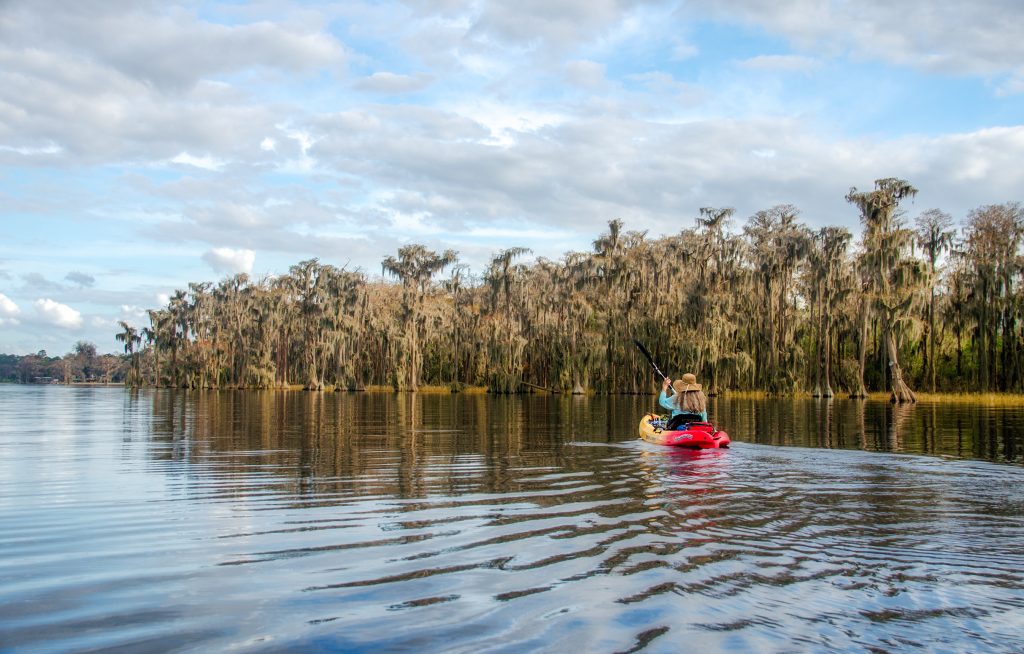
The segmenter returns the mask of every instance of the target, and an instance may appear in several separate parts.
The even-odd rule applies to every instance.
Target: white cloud
[[[563,238],[572,236],[570,232],[555,228],[498,227],[476,227],[467,231],[466,236],[504,239],[505,238],[527,238],[533,240]]]
[[[359,90],[381,93],[397,94],[418,92],[426,88],[433,82],[433,76],[422,72],[414,75],[397,74],[389,72],[376,72],[357,81],[354,86]]]
[[[452,114],[442,114],[435,112],[434,117],[423,114],[417,117],[410,114],[407,119],[408,123],[421,126],[426,129],[443,126],[448,139],[492,145],[510,145],[515,143],[517,135],[556,126],[571,120],[571,116],[547,108],[505,104],[485,100],[456,107]],[[480,126],[486,127],[486,132],[480,132]]]
[[[851,185],[870,186],[875,178],[902,176],[922,190],[919,200],[957,214],[975,207],[980,199],[990,202],[1017,197],[1024,173],[1013,161],[1024,160],[1024,127],[969,131],[958,134],[893,138],[851,138],[815,127],[800,116],[735,120],[719,118],[658,122],[609,112],[591,117],[559,115],[524,124],[525,113],[512,104],[503,106],[479,105],[458,108],[459,116],[470,116],[499,138],[477,138],[454,117],[414,116],[412,108],[402,108],[404,121],[390,115],[374,132],[354,132],[340,124],[324,124],[316,152],[325,168],[341,168],[356,160],[380,192],[371,195],[369,207],[391,216],[430,216],[429,225],[457,232],[468,222],[520,218],[593,236],[608,218],[621,217],[632,227],[666,233],[691,225],[700,206],[736,206],[741,217],[780,203],[796,203],[816,225],[841,224],[857,229],[857,216],[842,199]],[[987,160],[989,175],[968,185],[962,162]],[[664,74],[638,77],[646,86],[680,89],[679,83]]]
[[[230,25],[207,22],[188,10],[158,3],[59,3],[57,8],[30,0],[14,0],[5,6],[5,40],[16,46],[38,47],[41,42],[77,58],[91,59],[126,76],[166,90],[188,89],[201,79],[256,67],[294,72],[341,63],[345,55],[344,45],[314,25],[300,26],[293,22],[261,21]]]
[[[1011,76],[1000,83],[997,87],[995,93],[997,97],[1005,97],[1024,93],[1024,71]]]
[[[641,0],[561,0],[555,3],[548,0],[522,0],[512,3],[501,0],[485,0],[476,5],[480,11],[475,16],[470,33],[484,35],[504,42],[532,46],[540,44],[557,49],[569,49],[579,43],[593,40],[621,26],[635,10],[652,2]]]
[[[0,188],[0,205],[24,217],[0,252],[25,316],[19,316],[27,342],[43,331],[30,306],[35,297],[74,298],[90,315],[117,317],[120,307],[151,304],[157,291],[180,287],[210,272],[252,271],[257,251],[262,268],[280,270],[309,255],[374,269],[396,247],[395,231],[439,249],[454,245],[486,262],[489,252],[524,244],[548,258],[589,244],[612,217],[654,236],[690,227],[700,206],[737,206],[737,224],[754,211],[784,202],[796,203],[809,223],[857,226],[857,215],[842,198],[852,184],[867,189],[878,176],[904,176],[921,190],[917,204],[940,207],[958,217],[980,204],[1018,199],[1024,184],[1024,131],[1015,112],[1020,95],[965,108],[953,95],[964,86],[1009,96],[1024,90],[1020,3],[911,3],[913,18],[892,1],[802,0],[778,4],[767,0],[522,0],[406,0],[402,3],[160,3],[117,0],[78,2],[0,0],[0,162],[26,172]],[[752,35],[774,45],[767,55],[737,62],[737,42]],[[890,66],[893,62],[927,71],[982,71],[965,84]],[[83,243],[69,216],[80,216],[95,227]],[[53,250],[69,253],[59,269],[44,265]],[[365,52],[350,52],[331,33],[350,36]],[[419,93],[398,98],[353,93],[354,88],[377,93]],[[801,79],[819,63],[830,73]],[[35,238],[36,216],[48,238]],[[850,60],[872,60],[872,66],[847,66]]]
[[[208,251],[202,255],[202,259],[216,272],[232,274],[241,273],[251,273],[255,258],[255,251],[247,249],[235,249],[220,247]]]
[[[820,62],[812,58],[798,55],[761,55],[740,61],[739,65],[744,68],[758,71],[799,72],[807,72],[820,67]]]
[[[913,67],[921,70],[961,74],[995,75],[1022,71],[1024,59],[1024,18],[1019,0],[975,0],[971,2],[893,2],[889,0],[859,0],[855,3],[836,0],[804,0],[784,3],[762,0],[689,0],[688,9],[704,13],[728,22],[747,22],[784,36],[800,47],[834,55],[850,50],[858,57]]]
[[[121,305],[120,309],[121,313],[121,318],[127,322],[134,324],[137,321],[142,320],[146,320],[148,316],[146,308],[134,305]]]
[[[696,46],[686,42],[679,41],[674,44],[671,51],[672,55],[671,56],[674,61],[682,61],[694,58],[699,54],[699,50]]]
[[[670,74],[658,71],[629,75],[630,80],[640,83],[651,92],[668,96],[675,94],[692,93],[695,95],[699,93],[699,89],[697,89],[691,85],[677,80]]]
[[[206,170],[213,171],[217,171],[223,168],[224,162],[217,159],[209,155],[199,157],[191,155],[185,152],[183,152],[171,159],[172,163],[187,165]]]
[[[586,60],[569,61],[565,66],[565,74],[566,78],[570,83],[580,87],[596,89],[601,87],[605,82],[605,66],[597,62]]]
[[[8,318],[17,316],[21,313],[20,308],[8,297],[4,294],[0,292],[0,317],[4,317]]]
[[[0,107],[7,107],[0,122],[0,140],[6,147],[6,158],[24,162],[28,153],[39,154],[30,161],[45,163],[56,157],[65,162],[133,162],[163,164],[180,156],[182,164],[211,166],[223,161],[266,156],[252,151],[250,144],[276,131],[274,125],[282,120],[278,108],[245,102],[235,97],[220,97],[216,86],[201,84],[186,92],[168,94],[126,77],[87,58],[68,57],[58,52],[38,49],[13,50],[0,42]],[[210,160],[187,153],[210,152]],[[57,144],[40,150],[38,143]]]
[[[70,271],[65,277],[64,279],[83,288],[88,287],[92,287],[95,283],[95,277],[89,274],[78,271]]]
[[[9,325],[13,327],[21,323],[17,318],[21,313],[20,307],[4,294],[0,292],[0,326]]]
[[[44,321],[63,328],[70,329],[76,329],[80,327],[83,321],[80,312],[68,306],[55,301],[51,299],[46,298],[37,300],[34,304],[37,315]]]
[[[62,148],[55,144],[51,143],[44,146],[32,147],[34,146],[12,146],[0,144],[0,151],[6,151],[26,156],[47,155],[58,154],[62,152]]]

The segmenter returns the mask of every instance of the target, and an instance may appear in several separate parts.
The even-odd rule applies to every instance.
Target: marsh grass
[[[422,385],[414,392],[421,394],[449,394],[455,392],[466,394],[486,394],[490,390],[485,386],[462,386],[457,391],[453,391],[452,385]],[[390,385],[366,385],[363,391],[374,393],[386,393],[407,392],[405,391],[396,391],[394,387]]]
[[[709,396],[709,398],[716,397],[726,399],[765,399],[771,396],[765,391],[725,391],[713,396]],[[808,393],[806,396],[811,397]]]
[[[1005,406],[1024,406],[1024,394],[1006,393],[931,393],[919,392],[916,394],[919,402],[956,404],[960,403],[981,405],[990,407]],[[888,393],[882,395],[888,402]]]
[[[939,393],[915,392],[916,396],[919,403],[957,404],[972,404],[990,407],[1007,406],[1024,406],[1024,394],[1006,393]],[[775,396],[763,391],[729,391],[718,394],[717,398],[728,399],[749,399],[753,400],[768,399],[783,399],[787,396]],[[874,402],[889,402],[891,397],[890,391],[868,393],[867,400]],[[824,398],[815,398],[808,392],[803,392],[788,396],[794,399],[826,399]],[[848,399],[848,395],[844,393],[837,393],[833,399]]]

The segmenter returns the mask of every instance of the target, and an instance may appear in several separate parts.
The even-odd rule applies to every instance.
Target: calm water
[[[920,405],[896,411],[886,403],[718,400],[710,414],[734,439],[733,449],[693,454],[645,444],[635,439],[636,423],[654,398],[571,398],[154,391],[133,393],[120,389],[0,386],[0,649],[6,652],[129,651],[324,651],[521,652],[838,651],[1019,652],[1024,650],[1024,409]]]

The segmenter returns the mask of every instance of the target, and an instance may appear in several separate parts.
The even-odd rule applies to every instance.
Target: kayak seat
[[[666,426],[666,430],[679,430],[683,428],[682,426],[688,424],[693,424],[697,423],[704,424],[709,424],[703,422],[701,414],[685,413],[680,413],[670,418]]]

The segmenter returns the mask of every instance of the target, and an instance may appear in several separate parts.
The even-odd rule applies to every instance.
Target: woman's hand
[[[664,392],[668,389],[671,384],[672,380],[671,379],[666,377],[663,381],[662,387],[662,391]]]

